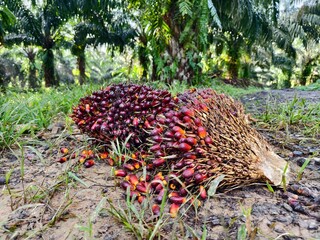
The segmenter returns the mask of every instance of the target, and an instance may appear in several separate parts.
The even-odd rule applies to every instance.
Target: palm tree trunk
[[[83,85],[85,82],[86,77],[85,72],[86,65],[85,58],[85,53],[84,48],[82,48],[80,53],[79,53],[77,57],[77,61],[79,73],[79,81],[80,85]]]
[[[301,76],[299,83],[303,86],[305,86],[307,82],[307,80],[310,75],[312,71],[312,65],[313,59],[310,59],[305,65],[303,68]]]
[[[30,88],[35,89],[40,87],[37,80],[36,74],[35,59],[36,53],[32,50],[31,50],[27,52],[27,56],[29,60],[29,74],[28,79]]]
[[[51,87],[58,86],[59,84],[59,82],[55,79],[54,68],[54,55],[52,49],[46,49],[44,55],[43,67],[45,83],[45,87]]]

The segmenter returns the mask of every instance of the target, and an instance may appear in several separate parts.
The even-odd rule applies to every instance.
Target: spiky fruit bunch
[[[206,190],[207,182],[224,174],[222,186],[239,185],[244,183],[262,180],[268,180],[277,185],[281,183],[286,165],[285,161],[276,155],[266,141],[249,125],[247,117],[241,104],[222,94],[218,94],[211,89],[195,90],[190,90],[174,98],[166,91],[154,90],[145,86],[119,84],[111,86],[80,100],[80,104],[73,111],[73,118],[79,128],[93,137],[107,143],[117,138],[123,141],[130,135],[129,143],[133,146],[143,150],[139,153],[135,153],[128,161],[119,161],[123,168],[115,170],[115,176],[124,178],[120,186],[125,189],[129,188],[131,197],[136,196],[138,201],[142,202],[147,193],[156,193],[155,202],[160,203],[168,185],[171,192],[168,196],[169,200],[172,204],[170,208],[171,215],[175,216],[180,205],[186,202],[187,193],[198,195],[204,200],[207,196]],[[148,173],[144,176],[137,173],[142,166],[146,166]],[[158,212],[159,207],[155,204],[152,208],[155,214]],[[194,198],[191,203],[197,202]]]
[[[149,87],[131,84],[126,85],[122,84],[112,85],[102,90],[95,92],[90,96],[80,99],[80,104],[73,109],[72,118],[81,130],[93,138],[98,139],[106,143],[109,143],[117,138],[123,141],[129,136],[131,136],[127,145],[137,147],[144,143],[147,136],[146,130],[153,126],[157,119],[158,115],[168,111],[176,107],[175,100],[168,91],[162,90],[155,90]]]

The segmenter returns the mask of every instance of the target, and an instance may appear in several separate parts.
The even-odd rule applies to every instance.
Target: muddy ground
[[[72,151],[79,152],[87,147],[90,142],[71,124],[58,121],[47,130],[39,133],[34,136],[26,136],[24,140],[29,147],[24,147],[23,157],[21,150],[17,147],[0,151],[0,239],[136,239],[133,234],[126,230],[123,224],[118,221],[108,211],[110,205],[105,201],[112,201],[115,205],[125,209],[123,191],[117,185],[116,180],[112,177],[111,168],[106,162],[98,161],[92,168],[84,168],[78,165],[76,159],[68,161],[63,164],[56,161],[61,157],[59,150],[61,146],[68,147]],[[199,236],[203,233],[204,225],[207,232],[207,239],[236,239],[241,229],[247,229],[247,237],[254,239],[320,239],[320,156],[316,154],[320,151],[320,142],[318,137],[307,137],[296,130],[288,131],[271,129],[255,125],[274,147],[276,152],[290,163],[291,173],[291,180],[286,192],[280,188],[274,188],[274,194],[262,183],[235,189],[224,193],[218,193],[212,198],[204,202],[203,206],[196,211],[192,209],[184,216],[175,219],[165,218],[165,226],[158,231],[161,239],[193,239],[192,233]],[[248,112],[255,114],[264,112],[267,105],[275,108],[277,104],[290,101],[295,97],[304,98],[309,102],[320,103],[320,92],[309,92],[286,90],[277,90],[270,92],[261,92],[244,96],[241,100],[245,103]],[[297,181],[297,175],[302,165],[309,158],[310,162],[304,171],[301,180]],[[145,229],[153,225],[154,219],[146,219]],[[5,175],[12,171],[8,187],[6,186]],[[24,173],[22,182],[21,170],[22,160],[24,158]]]

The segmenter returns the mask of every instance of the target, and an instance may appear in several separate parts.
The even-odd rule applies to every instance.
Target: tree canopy
[[[273,69],[279,68],[286,80],[285,86],[291,86],[291,78],[299,75],[299,85],[314,81],[310,76],[319,58],[319,53],[303,60],[297,57],[297,52],[306,51],[312,46],[318,48],[319,40],[320,3],[315,1],[245,0],[226,1],[222,0],[177,0],[173,1],[143,0],[132,0],[126,1],[104,0],[87,1],[81,0],[53,0],[39,1],[3,0],[0,4],[0,41],[9,52],[13,45],[23,48],[30,65],[26,71],[29,81],[29,87],[34,88],[40,87],[43,78],[45,87],[58,86],[60,81],[55,70],[55,53],[62,50],[71,52],[75,57],[79,74],[77,83],[82,84],[88,80],[86,50],[89,46],[96,49],[106,44],[108,50],[121,52],[128,55],[128,49],[134,52],[130,58],[138,60],[141,71],[140,78],[147,81],[162,81],[169,84],[176,80],[192,84],[201,83],[211,75],[222,77],[231,83],[238,84],[244,81],[249,84],[252,79],[259,81],[262,72],[271,77]],[[298,65],[303,69],[300,73],[294,70]],[[37,68],[37,61],[41,62],[41,68]],[[132,60],[128,67],[132,67]],[[264,78],[270,81],[273,78]]]

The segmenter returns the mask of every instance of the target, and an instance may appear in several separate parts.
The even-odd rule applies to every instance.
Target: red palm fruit
[[[154,129],[150,132],[150,136],[151,134],[153,136],[158,135],[162,133],[162,129],[160,128],[156,128]]]
[[[180,205],[176,203],[172,203],[170,206],[170,211],[169,209],[170,215],[172,218],[178,217],[177,216],[178,212],[180,207]]]
[[[153,170],[154,166],[152,163],[146,165],[146,170],[150,171]]]
[[[92,159],[90,159],[86,161],[85,160],[84,165],[87,169],[88,168],[92,167],[95,163],[96,162]]]
[[[183,118],[183,122],[186,123],[191,123],[192,121],[192,119],[188,116],[184,116]]]
[[[162,137],[160,136],[153,136],[152,138],[155,142],[160,143],[163,141]]]
[[[171,192],[168,196],[168,198],[175,197],[180,197],[180,196],[179,192],[173,191],[175,192]]]
[[[165,137],[169,138],[173,138],[175,133],[172,131],[166,131],[164,134]]]
[[[196,150],[197,153],[202,155],[206,153],[206,150],[203,149],[199,147],[197,147]]]
[[[160,208],[158,204],[154,204],[153,206],[152,204],[152,210],[153,214],[157,216],[158,215],[160,215]]]
[[[63,154],[68,154],[69,150],[66,148],[64,147],[60,149],[60,152]]]
[[[135,169],[135,168],[132,164],[126,163],[124,165],[123,163],[123,168],[127,169],[125,170],[134,171]]]
[[[146,198],[145,196],[141,195],[139,196],[138,196],[137,200],[141,205],[142,203]]]
[[[188,153],[184,153],[183,156],[187,159],[193,159],[193,160],[197,158],[197,156],[195,154],[191,152],[186,152]]]
[[[181,108],[181,113],[186,116],[193,117],[194,115],[194,111],[193,111],[190,109],[184,106]]]
[[[99,155],[100,159],[106,159],[108,157],[108,153],[106,152],[101,153]]]
[[[184,136],[184,134],[183,136],[180,132],[176,132],[174,135],[175,139],[179,140],[180,139]]]
[[[139,179],[138,178],[135,174],[130,174],[126,176],[125,179],[126,180],[130,182],[133,186],[135,186],[139,183]]]
[[[137,191],[130,191],[130,198],[138,198],[141,194]]]
[[[200,188],[199,192],[200,190],[200,196],[204,201],[207,197],[207,193],[205,188],[203,188],[205,187],[201,185]]]
[[[152,163],[154,167],[157,167],[161,166],[166,162],[164,158],[158,158],[154,160],[153,161]]]
[[[163,151],[159,150],[155,152],[154,155],[156,157],[164,157],[165,155],[165,153]]]
[[[155,197],[155,201],[158,203],[161,203],[165,192],[165,189],[161,189],[156,198]]]
[[[161,149],[161,145],[160,144],[156,144],[152,146],[152,148],[151,146],[149,150],[152,152],[157,151]]]
[[[212,144],[213,142],[212,138],[208,136],[204,139],[204,140],[206,144]]]
[[[199,199],[195,198],[191,198],[191,204],[196,208],[200,207],[202,204],[202,203]]]
[[[116,169],[118,170],[115,170],[114,174],[116,175],[114,176],[120,177],[124,177],[128,174],[127,173],[125,170],[121,169]]]
[[[114,160],[112,158],[108,158],[107,160],[109,165],[112,166],[114,166]]]
[[[67,161],[67,158],[65,157],[61,157],[58,161],[58,162],[63,163]]]
[[[146,185],[141,182],[136,185],[136,190],[142,193],[146,193],[147,192],[147,188]]]
[[[151,128],[151,126],[148,120],[145,120],[144,124],[145,128]]]
[[[127,181],[122,181],[124,182],[120,182],[122,183],[120,184],[123,189],[125,190],[129,187],[131,191],[132,189],[132,192],[135,188],[135,186],[134,186]]]
[[[88,157],[89,156],[88,151],[89,150],[83,150],[80,155],[83,157]]]
[[[182,169],[180,168],[184,167],[184,161],[183,160],[178,162],[174,165],[175,170],[176,169]]]
[[[183,177],[186,178],[191,178],[194,174],[194,169],[192,168],[188,168],[184,170],[182,174]]]
[[[146,173],[145,179],[142,175],[139,180],[140,180],[140,182],[144,181],[145,182],[149,182],[151,179],[151,175],[147,174]]]
[[[87,111],[89,114],[90,110],[90,106],[91,105],[87,104],[85,106],[86,113]]]
[[[195,138],[191,137],[187,137],[186,140],[186,142],[192,146],[197,144],[197,140]]]
[[[195,179],[196,183],[198,183],[203,182],[206,178],[207,180],[207,176],[205,174],[197,173],[195,175]]]
[[[85,162],[86,158],[87,157],[80,157],[78,161],[79,161],[79,163],[83,164]]]
[[[73,153],[72,153],[70,157],[72,158],[70,159],[75,159],[77,155],[75,152]]]
[[[131,165],[133,165],[135,169],[139,169],[141,167],[141,163],[139,162],[135,162]]]
[[[131,156],[132,159],[136,160],[137,159],[137,155],[139,154],[132,153]]]
[[[177,196],[171,196],[170,198],[169,196],[169,201],[172,203],[181,204],[185,202],[186,202],[186,198],[185,197]]]
[[[132,122],[133,126],[137,127],[139,123],[139,119],[136,117],[135,116]]]
[[[184,159],[183,162],[184,160],[184,165],[187,166],[188,164],[188,166],[194,163],[194,160],[192,159]]]
[[[164,180],[164,176],[163,176],[162,172],[158,172],[154,177],[154,180]]]
[[[175,126],[171,129],[175,132],[178,132],[182,134],[183,136],[185,133],[185,132],[182,128],[178,126]]]
[[[188,192],[185,188],[180,188],[179,191],[179,196],[187,196]]]
[[[200,138],[205,138],[207,134],[206,129],[204,127],[200,126],[199,128],[198,126],[198,134]]]
[[[200,103],[200,109],[202,109],[204,111],[208,111],[208,109],[207,105],[206,105],[202,103]]]
[[[157,184],[155,188],[155,192],[158,193],[163,189],[164,189],[164,185],[163,187],[164,184],[159,184],[161,183]]]
[[[203,124],[202,123],[200,119],[199,118],[195,118],[194,121],[195,125],[199,127]]]
[[[191,150],[192,147],[188,144],[186,143],[180,143],[178,147],[180,151],[187,152],[190,150]]]

